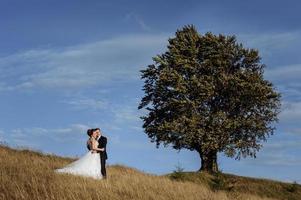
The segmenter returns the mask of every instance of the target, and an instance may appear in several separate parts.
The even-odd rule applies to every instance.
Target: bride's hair
[[[87,130],[87,134],[90,138],[93,132],[93,129],[89,129]]]

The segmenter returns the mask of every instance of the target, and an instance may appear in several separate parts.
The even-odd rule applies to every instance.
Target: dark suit
[[[106,148],[107,142],[107,138],[103,136],[101,136],[98,140],[99,146],[98,144],[98,148],[104,148],[104,151],[100,151],[100,155],[101,167],[101,172],[104,177],[106,177],[106,161],[108,157],[107,155]]]

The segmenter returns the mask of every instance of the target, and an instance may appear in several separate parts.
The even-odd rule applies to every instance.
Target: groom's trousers
[[[106,159],[104,155],[105,154],[100,154],[101,169],[101,172],[102,176],[106,178]]]

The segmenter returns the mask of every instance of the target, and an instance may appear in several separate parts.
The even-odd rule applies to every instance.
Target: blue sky
[[[300,12],[301,4],[297,1],[234,1],[154,1],[82,1],[30,0],[24,1],[12,0],[8,1],[0,0],[0,7],[0,136],[0,141],[4,141],[13,146],[26,147],[64,156],[80,156],[85,153],[86,129],[90,127],[100,127],[108,138],[109,164],[124,164],[153,174],[164,174],[175,170],[178,164],[188,171],[195,171],[201,166],[197,153],[185,150],[178,152],[170,148],[155,148],[141,128],[142,122],[138,117],[145,113],[136,109],[143,94],[139,71],[152,63],[152,57],[165,51],[168,38],[173,37],[176,30],[187,24],[194,24],[201,33],[210,32],[236,35],[238,40],[248,47],[259,49],[263,62],[267,65],[265,77],[273,82],[278,91],[282,93],[282,111],[275,135],[271,137],[258,154],[256,159],[249,158],[238,161],[227,158],[221,153],[218,162],[223,172],[248,176],[270,178],[278,180],[301,182],[301,175],[299,170],[301,166],[301,79],[301,58],[300,53],[301,41]]]

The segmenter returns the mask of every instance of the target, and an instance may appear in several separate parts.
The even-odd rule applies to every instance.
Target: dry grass
[[[107,180],[99,180],[64,174],[58,174],[54,172],[54,169],[64,166],[73,160],[69,158],[63,158],[52,155],[44,155],[44,154],[27,150],[15,150],[0,145],[0,200],[28,199],[33,200],[48,200],[52,199],[65,200],[81,200],[79,199],[92,200],[100,199],[103,200],[128,200],[132,199],[151,200],[165,200],[170,199],[175,200],[180,199],[191,200],[189,199],[208,200],[228,200],[233,199],[256,200],[268,199],[239,192],[214,191],[204,184],[190,182],[174,181],[167,177],[146,174],[134,169],[118,165],[108,167],[108,173],[109,175]]]

